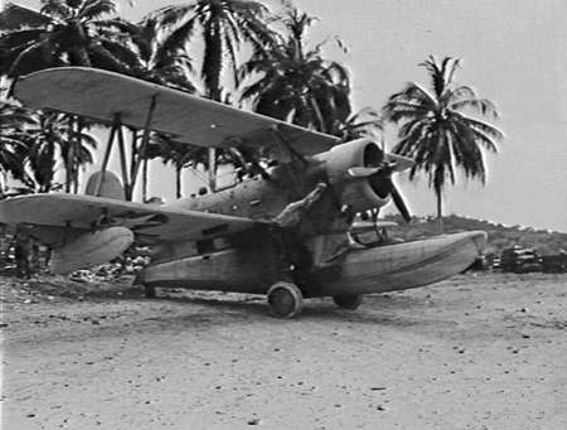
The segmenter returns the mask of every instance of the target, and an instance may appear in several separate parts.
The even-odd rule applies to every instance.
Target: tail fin
[[[125,200],[125,193],[124,188],[118,176],[111,172],[107,171],[103,172],[99,171],[92,174],[89,179],[85,190],[85,194],[92,195],[120,200]],[[97,189],[99,186],[100,181],[100,186],[98,194]]]

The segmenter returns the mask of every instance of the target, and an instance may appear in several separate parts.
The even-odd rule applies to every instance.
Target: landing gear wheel
[[[144,287],[144,291],[146,299],[147,298],[155,298],[156,296],[156,289],[154,286],[145,284]]]
[[[283,281],[279,281],[272,285],[267,294],[269,304],[273,315],[279,318],[292,318],[298,315],[301,311],[303,307],[303,297],[299,288],[293,283]]]
[[[363,294],[338,294],[333,297],[335,304],[340,308],[351,310],[355,310],[362,304],[363,298]]]

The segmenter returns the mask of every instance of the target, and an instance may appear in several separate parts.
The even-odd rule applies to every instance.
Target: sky
[[[507,134],[498,155],[486,157],[489,173],[486,186],[459,178],[459,184],[445,192],[445,214],[453,213],[510,225],[521,225],[567,232],[567,28],[564,24],[567,16],[567,2],[563,0],[359,0],[295,0],[294,5],[319,19],[309,38],[314,43],[338,35],[349,49],[347,54],[329,44],[325,55],[348,66],[352,78],[355,109],[369,106],[380,109],[391,94],[402,89],[408,81],[429,85],[427,73],[418,64],[432,54],[439,58],[450,56],[463,59],[456,77],[457,83],[473,86],[481,96],[495,101],[502,116],[495,124]],[[435,213],[435,195],[427,186],[426,176],[419,176],[412,182],[400,174],[397,181],[414,215],[426,215]],[[151,0],[134,0],[134,6],[127,0],[119,0],[122,16],[135,21],[149,11],[173,2]],[[172,198],[174,191],[173,175],[156,165],[154,169],[156,181],[151,178],[151,191]],[[195,175],[188,173],[185,178],[185,189],[194,188]],[[395,146],[396,136],[390,131],[387,135],[387,147]],[[19,4],[37,7],[38,0],[14,0]]]

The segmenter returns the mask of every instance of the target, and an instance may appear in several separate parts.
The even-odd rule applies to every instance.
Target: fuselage
[[[290,171],[286,165],[272,167],[266,170],[270,179],[265,179],[261,175],[235,180],[233,184],[224,187],[212,193],[207,191],[200,194],[194,194],[190,197],[177,200],[167,206],[171,208],[216,213],[260,220],[271,220],[285,208],[289,203],[299,199],[309,192],[309,186],[313,187],[316,183],[313,179],[309,180],[303,175]]]
[[[305,297],[370,293],[412,288],[438,281],[466,269],[474,260],[484,245],[486,235],[481,232],[466,233],[395,245],[389,244],[358,250],[350,245],[347,234],[352,220],[353,212],[343,200],[344,196],[362,206],[367,198],[369,207],[380,207],[388,202],[388,197],[377,194],[366,196],[377,188],[362,180],[347,181],[337,173],[329,173],[329,156],[320,155],[307,160],[309,164],[295,170],[293,165],[277,165],[266,170],[266,174],[244,179],[229,187],[213,193],[195,196],[174,202],[170,208],[217,213],[265,221],[273,220],[294,202],[301,200],[320,183],[334,183],[323,194],[301,217],[301,222],[292,229],[261,227],[231,236],[192,242],[170,243],[154,248],[152,264],[141,274],[140,281],[148,285],[181,287],[264,294],[273,283],[282,279],[288,279],[299,285]],[[343,167],[336,168],[343,160],[334,161],[335,171],[346,170],[346,166],[360,161],[346,160]]]

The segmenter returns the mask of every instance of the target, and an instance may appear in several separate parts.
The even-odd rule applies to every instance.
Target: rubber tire
[[[276,317],[290,319],[300,314],[303,308],[303,296],[300,289],[294,283],[283,281],[279,281],[272,285],[267,293],[268,301],[272,315]]]
[[[340,308],[348,310],[355,310],[362,304],[363,300],[363,294],[350,294],[344,293],[346,294],[339,294],[334,296],[333,299],[334,303]]]
[[[144,294],[146,298],[151,299],[155,298],[156,296],[156,289],[154,286],[145,284],[144,287]]]

